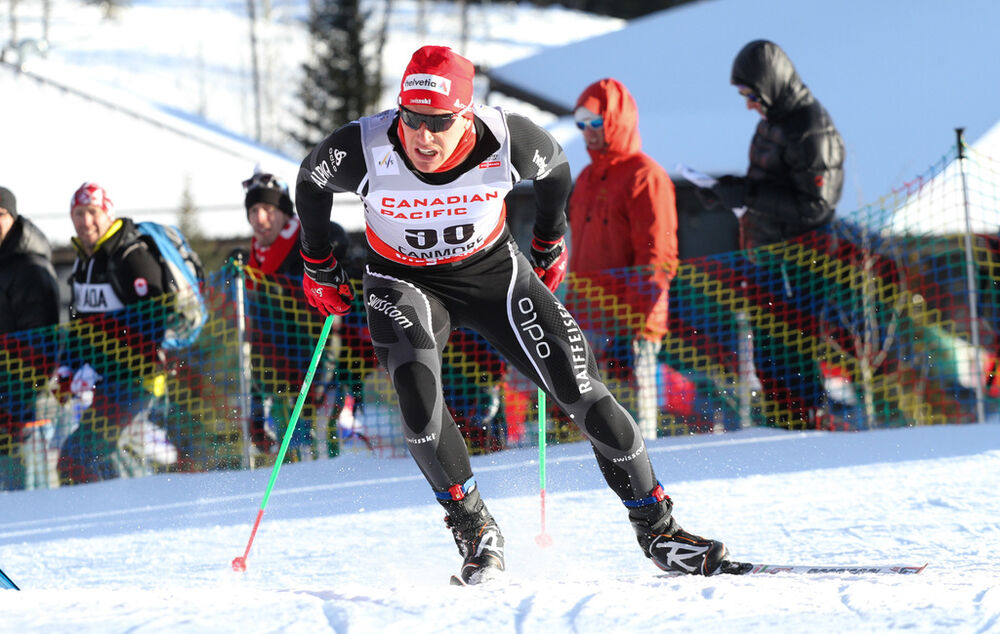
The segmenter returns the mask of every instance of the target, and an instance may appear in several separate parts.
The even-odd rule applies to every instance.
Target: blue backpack
[[[158,257],[163,267],[169,272],[173,282],[174,314],[169,320],[162,347],[175,350],[191,346],[197,339],[209,315],[201,290],[205,281],[203,266],[197,253],[191,248],[183,234],[175,227],[148,221],[135,223],[140,235]]]

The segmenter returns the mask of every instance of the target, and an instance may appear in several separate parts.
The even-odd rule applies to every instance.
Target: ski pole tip
[[[242,556],[238,556],[232,560],[232,569],[237,572],[246,572],[246,558]]]

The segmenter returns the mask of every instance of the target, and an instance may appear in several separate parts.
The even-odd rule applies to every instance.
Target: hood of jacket
[[[611,164],[640,152],[642,147],[638,124],[638,110],[634,98],[624,85],[615,79],[607,78],[593,83],[584,90],[578,99],[575,108],[584,107],[604,118],[603,129],[607,146],[602,150],[598,151],[587,149],[594,165]]]
[[[45,236],[36,226],[23,216],[18,216],[7,235],[0,246],[0,261],[18,255],[37,255],[47,260],[51,260],[51,247]]]
[[[738,53],[733,62],[731,74],[731,84],[747,86],[760,97],[764,112],[769,120],[777,120],[794,110],[814,100],[808,88],[801,80],[789,57],[777,44],[766,40],[756,40],[748,44]]]

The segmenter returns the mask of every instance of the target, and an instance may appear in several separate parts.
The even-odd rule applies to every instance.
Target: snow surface
[[[352,453],[333,460],[285,465],[281,470],[244,573],[232,572],[229,562],[243,552],[271,471],[164,475],[51,490],[0,493],[0,566],[23,590],[0,592],[0,621],[7,632],[458,632],[876,632],[900,629],[916,632],[1000,632],[1000,589],[995,558],[1000,541],[1000,424],[975,424],[846,433],[791,433],[766,429],[654,440],[648,449],[684,528],[726,541],[734,557],[766,563],[843,564],[931,564],[917,576],[828,574],[761,577],[664,578],[640,553],[620,502],[603,484],[588,444],[549,446],[547,511],[552,548],[537,547],[540,521],[536,451],[524,448],[472,459],[480,487],[506,538],[507,581],[491,587],[451,588],[446,579],[459,568],[459,556],[424,480],[410,459],[378,459]]]

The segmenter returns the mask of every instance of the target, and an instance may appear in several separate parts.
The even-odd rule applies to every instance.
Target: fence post
[[[737,383],[738,405],[738,414],[741,428],[748,428],[752,426],[751,405],[752,407],[751,386],[756,379],[753,351],[753,336],[747,312],[741,311],[736,314],[736,319],[738,343],[737,347],[738,359],[738,378]]]
[[[984,369],[980,345],[978,304],[975,263],[972,236],[972,223],[965,163],[965,151],[964,128],[956,128],[958,155],[958,163],[961,180],[966,230],[964,239],[967,283],[967,293],[969,305],[970,325],[976,375],[973,377],[976,399],[976,414],[979,422],[985,422],[984,390],[981,379]]]
[[[240,396],[240,413],[242,444],[242,469],[252,468],[253,464],[251,460],[250,451],[251,441],[249,428],[251,412],[251,396],[250,392],[251,374],[250,344],[246,337],[245,280],[245,267],[241,253],[236,258],[235,262],[238,273],[236,281],[236,309]]]

